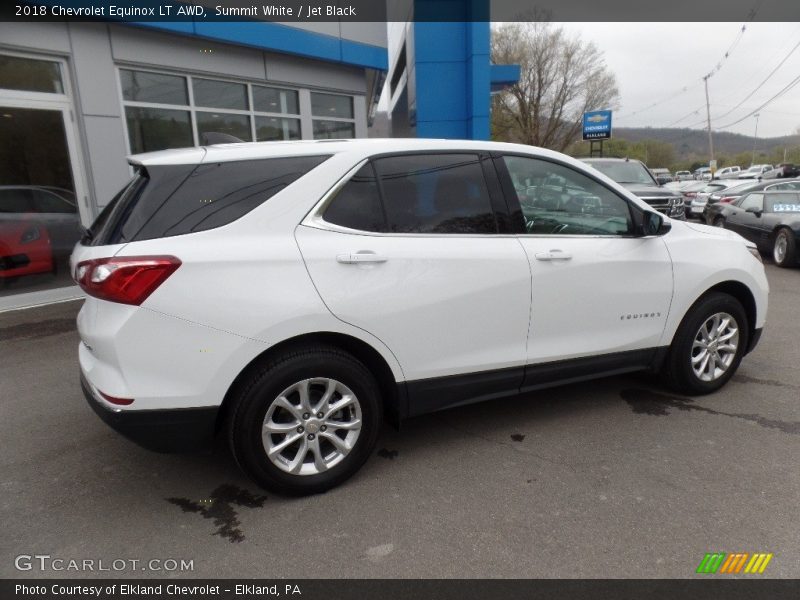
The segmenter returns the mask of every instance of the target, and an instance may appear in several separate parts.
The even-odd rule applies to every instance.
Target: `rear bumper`
[[[81,374],[81,386],[88,403],[101,419],[113,429],[144,448],[158,452],[182,452],[206,449],[211,446],[215,433],[218,407],[209,407],[154,410],[117,410],[108,408],[97,399],[82,372]]]

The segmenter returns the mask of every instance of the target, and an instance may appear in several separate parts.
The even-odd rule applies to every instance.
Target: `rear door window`
[[[497,225],[479,156],[474,154],[414,154],[375,159],[375,168],[379,178],[387,222],[387,231],[395,233],[464,234],[487,234],[498,233]]]

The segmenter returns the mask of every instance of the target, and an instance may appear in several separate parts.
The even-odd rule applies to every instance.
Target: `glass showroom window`
[[[313,135],[314,139],[355,138],[355,125],[353,105],[353,98],[349,96],[311,92]]]
[[[120,68],[120,79],[131,153],[136,153],[202,144],[204,134],[211,132],[225,133],[246,141],[301,139],[298,92],[294,90],[190,76],[184,76]]]
[[[255,114],[256,141],[292,140],[301,139],[300,114],[298,92],[294,90],[282,89],[257,85],[252,85],[253,106]],[[288,118],[281,115],[297,115],[297,118]]]

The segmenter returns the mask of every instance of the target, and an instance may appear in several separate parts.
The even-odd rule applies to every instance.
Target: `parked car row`
[[[790,163],[782,163],[771,170],[764,172],[761,178],[767,179],[800,177],[800,167]]]
[[[766,164],[761,164],[757,165],[753,165],[746,170],[739,173],[737,178],[744,179],[753,179],[761,177],[765,173],[773,170],[773,166]]]
[[[796,182],[796,191],[788,191],[788,187],[769,186],[744,192],[731,202],[720,202],[709,205],[707,223],[732,230],[756,245],[761,252],[771,253],[776,266],[785,267],[797,265],[799,256],[797,249],[800,244],[800,182]]]
[[[660,212],[672,218],[685,219],[684,205],[682,196],[674,190],[659,183],[654,177],[652,172],[640,161],[627,158],[585,158],[581,160],[623,186]]]
[[[710,194],[702,212],[703,219],[706,223],[714,225],[720,209],[723,205],[731,204],[737,201],[745,195],[754,192],[800,191],[800,178],[781,181],[768,180],[741,182],[737,185],[729,187],[723,190]]]

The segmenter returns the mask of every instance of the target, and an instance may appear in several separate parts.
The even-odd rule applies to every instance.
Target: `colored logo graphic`
[[[612,111],[608,110],[585,112],[583,115],[583,140],[602,140],[611,138],[612,124]]]
[[[750,574],[762,574],[773,557],[773,553],[728,553],[720,552],[718,553],[706,553],[696,571],[701,574],[737,574],[741,573]]]

